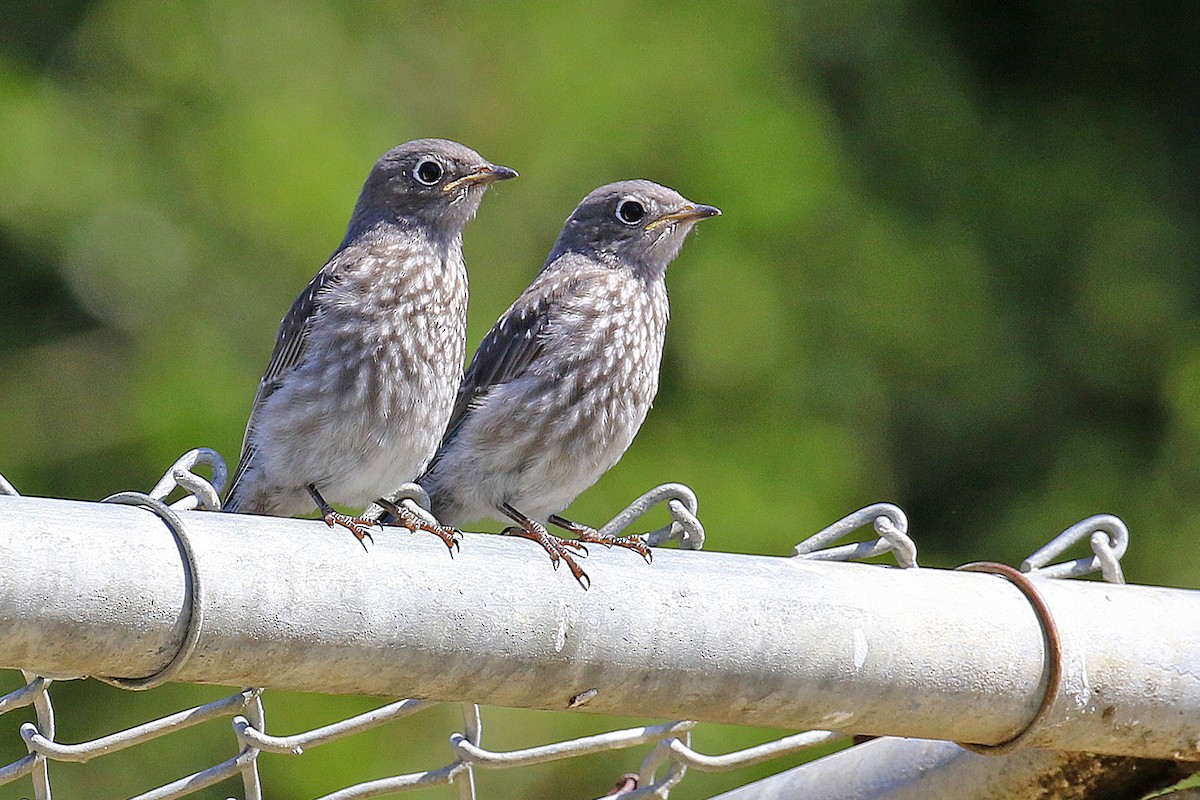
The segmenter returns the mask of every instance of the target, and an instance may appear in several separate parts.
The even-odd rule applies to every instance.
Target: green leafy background
[[[978,557],[1015,562],[1069,524],[1096,512],[1118,513],[1133,531],[1126,572],[1134,582],[1196,586],[1200,423],[1200,330],[1197,326],[1200,19],[1189,4],[862,0],[795,3],[286,2],[6,2],[0,34],[0,470],[25,494],[95,499],[119,490],[148,487],[183,450],[207,444],[235,460],[246,415],[282,312],[340,239],[357,191],[375,157],[398,142],[428,134],[458,139],[523,176],[492,191],[465,239],[472,284],[471,345],[532,277],[576,200],[604,181],[647,176],[726,212],[697,231],[668,275],[673,308],[660,398],[622,463],[572,506],[573,517],[601,522],[651,484],[684,480],[698,491],[711,549],[784,556],[797,540],[868,502],[890,499],[907,509],[926,565],[947,566]],[[308,798],[358,780],[445,763],[458,712],[450,705],[403,724],[293,758],[263,758],[271,798]],[[54,766],[57,789],[65,797],[123,797],[229,756],[233,740],[224,723],[83,766]],[[61,739],[73,742],[217,695],[218,689],[180,685],[137,696],[89,683],[57,687]],[[485,796],[595,797],[639,760],[627,753],[481,776]],[[485,708],[488,746],[519,747],[630,724],[630,720]],[[271,730],[291,733],[371,706],[375,700],[267,694]],[[690,775],[674,797],[699,798],[780,768],[780,762],[730,775]],[[745,746],[780,732],[702,725],[695,741],[709,752]],[[0,763],[24,753],[9,716],[0,724]],[[221,799],[238,788],[228,783],[201,796]],[[0,797],[29,794],[14,783]],[[0,691],[20,683],[6,671]]]

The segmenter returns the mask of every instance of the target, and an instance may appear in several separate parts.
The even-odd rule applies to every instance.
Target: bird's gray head
[[[417,139],[395,147],[379,158],[368,177],[360,194],[350,226],[351,233],[383,220],[410,220],[449,236],[457,235],[476,213],[487,188],[494,181],[517,177],[518,173],[512,169],[490,163],[475,151],[459,143],[442,139]]]
[[[568,219],[550,256],[550,263],[564,253],[580,253],[616,265],[624,265],[647,277],[661,277],[678,252],[695,223],[703,219],[720,215],[720,210],[712,206],[693,203],[672,189],[646,180],[631,180],[613,183],[598,188],[585,197]]]

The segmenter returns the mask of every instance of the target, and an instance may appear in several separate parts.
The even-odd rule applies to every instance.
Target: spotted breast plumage
[[[465,374],[443,443],[420,482],[430,495],[434,516],[455,526],[486,517],[511,520],[519,526],[506,531],[540,542],[557,566],[561,559],[585,588],[590,582],[569,551],[582,549],[581,541],[628,547],[650,557],[645,545],[638,537],[612,538],[557,515],[620,459],[644,421],[656,393],[668,316],[665,274],[695,222],[721,213],[714,207],[691,203],[671,189],[646,181],[624,181],[599,188],[587,196],[569,218],[542,271],[486,335]],[[577,534],[578,540],[561,539],[547,533],[546,521]]]
[[[492,164],[465,146],[444,140],[425,139],[402,144],[379,159],[365,183],[342,244],[303,291],[282,321],[272,356],[253,405],[239,461],[224,508],[232,512],[291,515],[319,507],[327,523],[348,527],[362,542],[371,522],[334,511],[329,503],[363,505],[419,475],[434,454],[451,412],[462,371],[466,336],[467,276],[462,253],[462,230],[476,212],[488,184],[517,173]],[[454,532],[412,516],[400,522],[436,533],[452,546]]]

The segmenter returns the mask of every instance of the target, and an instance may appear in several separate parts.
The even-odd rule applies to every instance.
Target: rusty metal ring
[[[202,603],[203,587],[195,553],[182,518],[161,500],[139,492],[123,492],[106,497],[102,502],[133,506],[148,510],[160,518],[172,534],[181,557],[185,581],[185,634],[176,652],[164,667],[150,675],[138,678],[127,678],[112,676],[95,676],[98,680],[123,689],[138,691],[154,688],[175,679],[196,648],[203,623],[204,611]]]
[[[956,570],[999,575],[1013,583],[1029,602],[1033,609],[1043,633],[1046,651],[1046,688],[1039,708],[1027,725],[1014,736],[1002,742],[991,745],[958,742],[959,746],[972,752],[988,755],[1001,755],[1018,747],[1047,715],[1058,694],[1062,672],[1062,647],[1060,635],[1049,606],[1029,577],[1013,567],[997,562],[974,562],[960,566]]]

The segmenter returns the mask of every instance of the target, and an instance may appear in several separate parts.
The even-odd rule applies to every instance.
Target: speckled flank
[[[297,475],[307,476],[330,502],[362,506],[420,473],[434,452],[448,419],[465,357],[467,279],[459,240],[452,240],[447,247],[435,251],[419,232],[380,225],[356,244],[341,251],[328,268],[340,278],[321,295],[308,346],[309,352],[335,353],[335,358],[308,358],[296,368],[295,377],[270,396],[256,415],[256,441],[259,449],[299,437],[305,446],[291,448],[289,460],[264,460],[255,477],[251,504],[240,508],[258,513],[295,514],[311,510],[312,502]]]
[[[542,272],[500,319],[485,338],[466,373],[446,439],[421,483],[430,494],[434,513],[444,524],[463,525],[487,517],[505,520],[504,503],[540,522],[560,511],[621,459],[646,417],[656,393],[668,315],[665,272],[696,220],[719,212],[706,206],[694,217],[675,218],[696,207],[674,191],[645,181],[629,181],[603,187],[585,198],[568,221]],[[631,199],[645,207],[644,225],[622,221],[616,210]]]
[[[360,507],[418,476],[435,452],[452,411],[464,360],[468,290],[462,251],[462,229],[475,214],[490,181],[515,176],[514,171],[492,165],[467,147],[443,140],[417,140],[390,150],[377,161],[364,185],[340,247],[299,296],[281,324],[274,351],[251,412],[241,458],[224,508],[236,512],[290,515],[312,511],[315,503],[306,488],[312,484],[326,501]]]
[[[545,356],[534,361],[520,378],[492,388],[473,408],[465,427],[431,476],[435,516],[463,523],[494,515],[499,497],[539,520],[566,507],[573,499],[619,461],[645,419],[655,395],[667,320],[666,289],[662,281],[648,285],[628,272],[590,265],[578,270],[559,270],[544,274],[529,292],[556,298],[554,316],[542,334]]]

